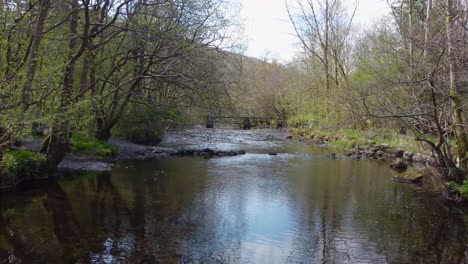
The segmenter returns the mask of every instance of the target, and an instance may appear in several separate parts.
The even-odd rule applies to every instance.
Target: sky
[[[297,49],[297,40],[294,34],[294,28],[289,20],[285,4],[285,0],[241,0],[242,6],[241,15],[244,20],[247,48],[246,55],[262,59],[264,58],[275,59],[282,62],[286,62],[292,59]],[[365,27],[369,26],[371,22],[389,13],[390,10],[387,4],[386,0],[344,0],[350,8],[354,6],[355,1],[359,1],[354,21]]]

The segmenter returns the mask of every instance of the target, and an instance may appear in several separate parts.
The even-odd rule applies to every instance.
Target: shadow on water
[[[447,204],[429,188],[398,184],[391,181],[392,173],[387,166],[376,161],[330,160],[323,157],[327,150],[317,149],[298,142],[283,140],[284,134],[261,132],[235,132],[223,137],[224,131],[210,132],[208,141],[199,144],[221,147],[226,146],[247,149],[248,155],[208,159],[198,158],[171,158],[148,161],[123,161],[117,164],[111,173],[79,175],[62,179],[39,188],[30,189],[17,193],[5,193],[0,196],[0,263],[185,263],[189,262],[216,263],[462,263],[467,261],[468,211]],[[193,138],[206,138],[205,132],[194,131],[176,136],[178,144],[184,143],[184,138],[194,144]],[[279,152],[277,156],[265,155],[269,151]]]

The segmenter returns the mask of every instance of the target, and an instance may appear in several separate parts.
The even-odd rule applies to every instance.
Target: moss
[[[32,152],[28,150],[22,149],[17,150],[10,150],[6,151],[3,157],[2,162],[2,169],[7,172],[17,175],[25,174],[26,172],[40,168],[44,165],[45,161],[45,156],[41,154]]]
[[[86,136],[81,134],[73,134],[71,142],[71,149],[72,153],[83,155],[102,157],[109,157],[114,155],[118,153],[119,149],[115,146],[108,142],[99,140],[95,138]]]

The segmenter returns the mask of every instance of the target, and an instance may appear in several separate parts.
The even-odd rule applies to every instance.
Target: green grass
[[[82,155],[101,157],[109,157],[113,156],[119,152],[119,149],[115,146],[108,142],[99,140],[95,138],[86,136],[81,134],[73,134],[71,139],[71,149],[72,153]]]
[[[358,147],[364,147],[368,146],[373,142],[378,145],[381,144],[387,144],[392,148],[398,148],[406,151],[410,151],[414,153],[429,154],[430,152],[428,147],[415,140],[413,136],[398,134],[396,131],[380,130],[371,129],[367,130],[363,130],[347,128],[343,128],[334,130],[330,130],[317,127],[315,128],[291,128],[287,131],[291,134],[315,140],[327,140],[331,147],[349,150]]]
[[[38,168],[42,166],[45,162],[45,158],[42,154],[36,153],[28,150],[22,149],[17,150],[7,150],[4,155],[1,164],[4,170],[17,175],[24,173],[29,170],[33,167]]]

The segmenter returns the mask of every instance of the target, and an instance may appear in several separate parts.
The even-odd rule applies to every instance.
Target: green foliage
[[[153,129],[146,127],[137,127],[133,128],[130,128],[127,132],[126,130],[125,138],[130,141],[137,144],[142,144],[153,145],[157,144],[161,141],[162,137],[162,133],[154,129]]]
[[[465,180],[461,186],[459,187],[459,191],[460,193],[463,197],[468,199],[468,180]]]
[[[468,199],[468,180],[464,180],[462,184],[452,181],[446,182],[445,185],[449,193],[455,194],[459,194],[462,198],[467,199]]]
[[[183,119],[181,113],[174,109],[160,109],[139,105],[133,105],[121,119],[113,131],[113,134],[118,137],[126,139],[134,143],[141,144],[155,145],[159,143],[163,137],[165,128],[171,125],[183,123]]]
[[[300,127],[305,125],[307,126],[311,123],[313,119],[313,115],[311,114],[299,114],[297,115],[296,115],[289,117],[287,121],[289,126],[292,127]]]
[[[72,136],[71,145],[72,143],[71,149],[73,153],[77,154],[93,156],[102,157],[109,157],[114,155],[118,153],[119,149],[115,146],[108,142],[103,141],[90,137],[80,134],[73,134]]]
[[[10,150],[6,151],[4,155],[1,163],[2,163],[3,170],[12,173],[16,175],[20,175],[36,168],[39,168],[43,166],[45,161],[45,157],[41,154],[32,152],[28,150],[22,149],[17,150]]]

